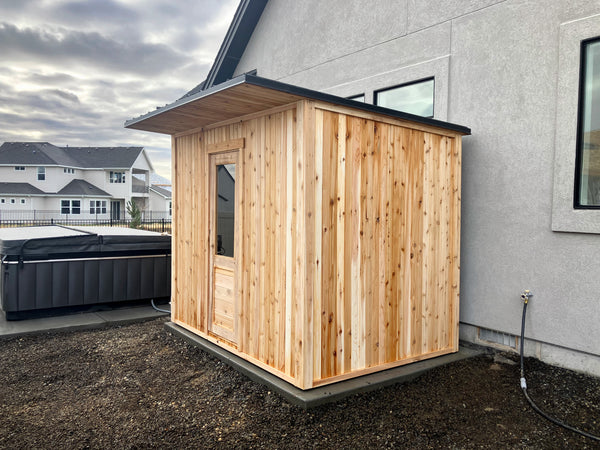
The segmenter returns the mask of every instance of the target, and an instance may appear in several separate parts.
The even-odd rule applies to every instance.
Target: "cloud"
[[[170,136],[124,129],[124,122],[175,100],[204,79],[213,62],[239,0],[205,0],[194,2],[174,2],[170,0],[0,0],[0,53],[2,60],[0,71],[0,142],[26,140],[48,141],[57,145],[88,146],[143,146],[149,151],[154,167],[159,174],[170,178]]]
[[[55,65],[59,62],[75,69],[80,65],[123,73],[144,74],[160,74],[170,67],[184,64],[186,59],[180,52],[165,45],[140,42],[121,42],[105,36],[97,32],[88,32],[74,31],[63,28],[50,29],[28,28],[21,28],[8,23],[0,23],[0,52],[4,58],[13,59],[20,62],[34,62]]]

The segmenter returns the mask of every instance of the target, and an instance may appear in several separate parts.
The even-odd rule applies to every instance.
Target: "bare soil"
[[[342,401],[306,411],[292,405],[265,387],[251,381],[211,356],[168,333],[163,326],[165,318],[148,322],[93,330],[38,335],[0,340],[0,448],[295,448],[370,448],[374,447],[431,448],[600,448],[596,442],[563,429],[543,419],[530,409],[519,388],[519,370],[516,355],[493,352],[435,369],[409,383],[353,396]],[[534,359],[526,359],[526,368],[530,394],[542,408],[573,425],[596,434],[600,434],[600,379],[546,365]]]

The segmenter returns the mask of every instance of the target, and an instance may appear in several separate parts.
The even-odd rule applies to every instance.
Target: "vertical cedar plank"
[[[297,143],[294,173],[295,173],[295,195],[296,225],[294,231],[294,242],[295,246],[294,259],[294,271],[295,329],[294,341],[295,347],[295,378],[301,386],[305,386],[304,359],[304,346],[305,310],[306,306],[305,295],[305,274],[306,260],[305,249],[306,245],[305,236],[306,223],[305,210],[305,182],[304,175],[305,137],[308,125],[307,111],[308,106],[306,101],[299,101],[297,109],[297,132],[296,139]]]
[[[349,346],[346,346],[347,313],[350,308],[346,305],[347,298],[345,286],[345,261],[346,237],[345,232],[346,198],[345,194],[346,190],[346,163],[347,121],[346,116],[339,114],[335,116],[337,120],[336,147],[331,149],[333,158],[335,154],[333,169],[337,172],[334,189],[337,195],[334,199],[337,206],[337,214],[333,217],[335,221],[336,249],[336,259],[335,263],[336,271],[335,297],[337,326],[336,331],[336,351],[337,355],[334,373],[341,374],[350,370],[350,365],[346,363],[346,356],[350,355]]]
[[[326,291],[321,291],[322,267],[326,263],[322,246],[323,238],[323,218],[324,214],[322,197],[323,193],[323,175],[324,115],[323,110],[315,110],[314,143],[314,172],[312,176],[314,187],[314,257],[312,270],[313,286],[313,327],[312,331],[314,349],[312,353],[313,367],[314,372],[313,379],[322,379],[322,356],[323,352],[322,343],[327,348],[327,329],[323,330],[322,325],[324,308],[327,308],[327,298],[323,299],[321,292],[326,295]],[[310,176],[307,167],[307,177]],[[310,236],[306,239],[310,242]]]
[[[424,151],[424,132],[411,130],[411,135],[409,163],[409,176],[412,191],[411,195],[412,209],[413,213],[411,223],[411,288],[410,292],[411,306],[411,336],[410,356],[421,355],[423,319],[422,321],[423,304],[426,300],[425,295],[422,290],[423,268],[423,177]]]
[[[379,326],[378,330],[379,356],[378,364],[382,364],[388,361],[388,352],[393,341],[393,336],[391,336],[391,304],[392,300],[387,291],[389,284],[388,268],[389,266],[387,259],[389,254],[388,247],[389,238],[388,233],[388,218],[389,216],[386,201],[390,198],[387,194],[387,190],[389,182],[388,174],[389,166],[388,154],[390,146],[389,135],[390,126],[386,124],[379,124],[379,145],[377,146],[379,166],[379,183],[375,184],[378,196],[377,202],[378,210],[378,232],[375,243],[378,247],[378,258],[377,283],[379,302]]]
[[[364,300],[361,278],[361,241],[360,237],[361,227],[361,200],[362,188],[361,179],[362,153],[361,149],[363,132],[362,127],[362,119],[352,117],[352,136],[351,147],[352,171],[348,182],[350,187],[351,217],[351,233],[349,237],[352,241],[352,248],[348,255],[350,259],[351,291],[351,329],[352,343],[351,370],[357,370],[365,367]]]
[[[171,222],[172,244],[171,253],[172,267],[178,268],[177,260],[178,256],[176,236],[179,236],[176,232],[177,222],[177,216],[179,208],[178,200],[176,189],[178,183],[177,176],[178,159],[177,156],[177,146],[178,140],[173,135],[171,138],[171,169],[172,191],[172,215]],[[181,320],[181,316],[182,302],[179,300],[177,292],[178,281],[177,274],[177,270],[171,270],[171,317],[175,320]]]
[[[337,263],[338,240],[336,223],[337,219],[337,146],[337,138],[338,114],[330,112],[321,112],[323,116],[323,121],[322,136],[322,152],[317,151],[316,159],[322,158],[322,168],[321,172],[322,186],[321,200],[323,213],[322,220],[322,277],[321,284],[322,288],[321,305],[318,324],[321,336],[321,347],[318,352],[320,359],[320,373],[315,367],[315,373],[319,374],[322,379],[335,375],[338,358],[337,337],[340,320],[337,309],[337,298],[336,291],[338,270],[336,269]]]
[[[286,158],[285,177],[286,193],[285,197],[286,201],[285,254],[285,299],[286,304],[285,309],[285,340],[284,359],[285,373],[290,376],[294,376],[294,370],[292,350],[293,346],[292,319],[293,310],[292,308],[293,282],[292,274],[293,268],[293,235],[295,224],[293,219],[295,210],[294,205],[294,178],[295,142],[295,136],[292,131],[294,126],[294,117],[292,111],[287,111],[285,119],[286,123]]]
[[[370,121],[365,121],[363,131],[362,159],[363,165],[362,176],[364,192],[361,196],[362,221],[361,225],[362,251],[362,263],[364,271],[362,269],[363,296],[362,307],[364,312],[365,346],[365,366],[370,367],[377,364],[379,360],[378,341],[379,334],[378,327],[378,319],[379,315],[377,277],[378,245],[376,245],[377,215],[375,192],[375,187],[378,182],[376,163],[378,142],[379,136],[377,131],[380,124]]]
[[[273,332],[271,347],[269,352],[273,367],[280,369],[279,347],[280,341],[280,336],[284,331],[280,324],[281,312],[281,303],[280,276],[282,267],[279,262],[279,253],[276,247],[281,241],[280,234],[281,223],[280,208],[280,198],[281,186],[280,179],[281,175],[280,162],[280,157],[283,147],[281,144],[281,124],[282,126],[281,114],[275,114],[273,117],[273,129],[271,134],[272,142],[271,167],[271,191],[269,192],[271,208],[273,212],[271,221],[272,225],[271,235],[269,246],[271,255],[270,268],[272,279],[271,284],[274,306],[271,314],[272,322],[271,328]]]
[[[305,303],[304,310],[303,347],[303,388],[311,388],[314,378],[314,370],[313,365],[314,361],[313,332],[314,328],[313,311],[315,298],[320,296],[320,285],[316,285],[314,275],[320,268],[320,261],[315,239],[317,219],[322,213],[321,208],[317,208],[316,200],[315,171],[315,139],[316,111],[313,101],[306,101],[304,112],[303,142],[304,162],[304,174],[305,191],[304,196],[305,206],[303,242],[304,246],[304,298]]]

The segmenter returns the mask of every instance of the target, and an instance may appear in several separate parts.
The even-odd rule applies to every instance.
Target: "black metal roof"
[[[36,187],[28,183],[12,182],[0,182],[0,195],[46,195],[45,193]]]
[[[86,168],[109,168],[128,169],[132,166],[144,147],[59,147],[46,142],[5,142],[0,147],[0,165],[30,165],[49,166],[53,165],[65,167]]]
[[[64,187],[58,191],[56,195],[69,196],[102,196],[111,197],[111,195],[101,189],[86,181],[81,179],[74,179]]]
[[[198,127],[243,115],[241,111],[251,113],[302,99],[313,99],[368,112],[390,116],[395,118],[437,127],[465,134],[471,134],[470,128],[464,126],[411,114],[392,109],[357,101],[256,76],[249,72],[215,86],[210,87],[141,116],[125,122],[125,127],[168,134],[172,134],[194,128],[193,124]],[[254,101],[251,105],[235,96],[227,99],[227,92],[246,88],[245,95],[255,95]],[[213,100],[223,95],[223,101],[227,103],[227,111]],[[161,126],[161,114],[165,119],[169,116],[173,116],[171,123]],[[212,109],[208,110],[208,106],[203,110],[202,103],[209,104]],[[260,89],[251,89],[255,87]]]

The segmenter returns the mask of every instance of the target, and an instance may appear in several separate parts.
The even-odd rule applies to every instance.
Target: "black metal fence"
[[[98,226],[121,227],[130,227],[132,220],[127,214],[123,218],[97,217],[82,214],[80,215],[72,214],[68,215],[55,211],[38,210],[22,211],[12,211],[0,210],[0,228],[34,226],[54,225],[77,226]],[[139,228],[145,230],[171,234],[172,229],[171,226],[171,218],[168,212],[153,212],[147,211],[142,214],[142,219]]]

